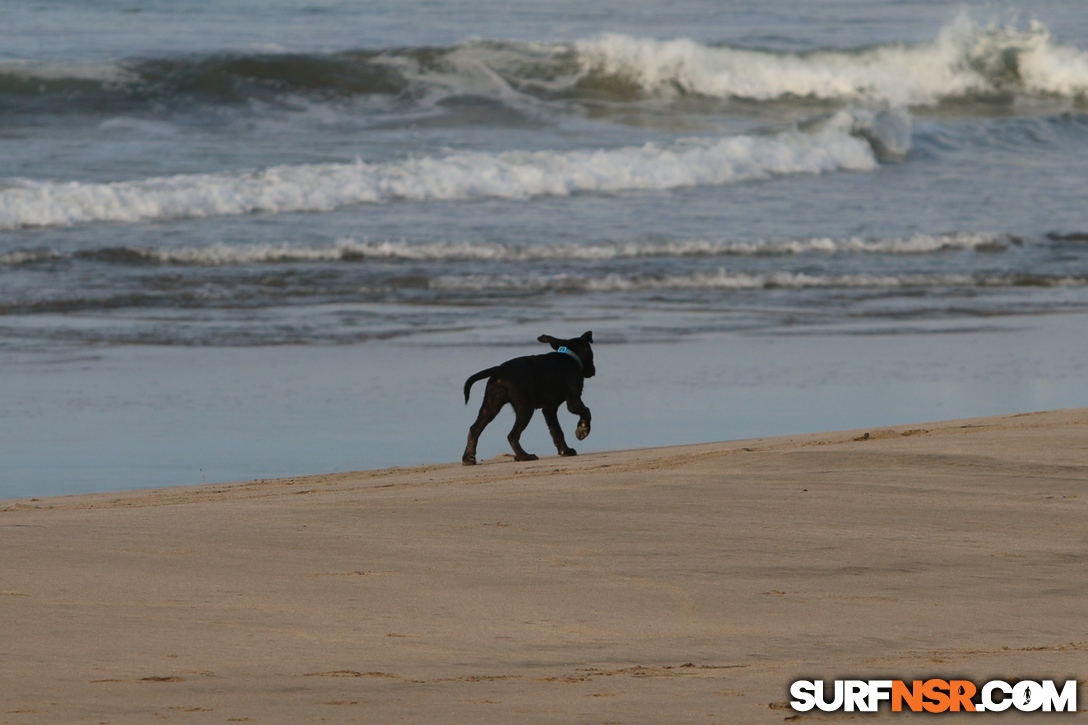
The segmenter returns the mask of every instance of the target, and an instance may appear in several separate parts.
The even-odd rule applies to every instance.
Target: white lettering
[[[834,699],[830,702],[826,701],[824,695],[824,681],[820,680],[816,681],[817,688],[816,701],[816,706],[821,710],[825,712],[831,712],[839,709],[843,705],[844,695],[843,681],[839,680],[834,681]]]
[[[869,680],[869,689],[868,712],[876,712],[879,708],[879,703],[884,700],[890,701],[892,684],[892,680]]]
[[[1077,708],[1077,680],[1066,681],[1061,692],[1058,692],[1053,680],[1044,680],[1042,684],[1043,696],[1043,710],[1050,713],[1052,706],[1056,712],[1066,711],[1075,712]]]
[[[1043,689],[1040,684],[1032,681],[1022,681],[1013,686],[1013,703],[1017,709],[1023,712],[1029,712],[1037,710],[1042,706],[1042,701]]]
[[[939,695],[942,687],[950,693],[942,707],[940,701],[925,702],[925,708],[932,712],[957,711],[963,708],[980,712],[1003,712],[1013,707],[1022,712],[1077,712],[1078,680],[1067,680],[1059,686],[1054,680],[1033,681],[1024,679],[1013,685],[1003,680],[993,680],[984,684],[979,692],[979,701],[973,704],[963,697],[968,688],[975,688],[971,682],[956,680],[950,685],[941,680],[927,680],[924,688],[936,687]],[[816,708],[825,712],[840,710],[847,712],[878,712],[882,702],[891,702],[896,687],[906,681],[880,680],[797,680],[790,685],[790,693],[793,698],[789,705],[797,712],[808,712]],[[894,701],[898,708],[901,700],[913,709],[920,706],[907,689]],[[833,685],[833,692],[827,691]]]
[[[998,712],[1007,710],[1012,704],[1011,696],[1013,692],[1013,688],[1006,682],[998,680],[994,680],[987,683],[982,689],[981,695],[984,711],[996,711]],[[993,690],[1000,690],[1003,694],[1002,700],[995,702],[992,698]]]
[[[816,704],[815,689],[815,685],[810,681],[799,680],[793,683],[790,690],[791,696],[795,698],[790,704],[795,711],[804,712],[810,711]]]
[[[869,687],[865,681],[859,680],[847,680],[844,684],[844,690],[845,712],[852,712],[856,709],[863,712],[869,711],[868,705]]]

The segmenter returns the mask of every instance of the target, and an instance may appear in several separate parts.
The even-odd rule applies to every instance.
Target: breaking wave
[[[1044,25],[1036,22],[1026,29],[977,24],[964,15],[941,31],[936,39],[916,44],[895,43],[854,50],[821,50],[799,54],[703,45],[687,39],[667,41],[612,35],[577,43],[585,78],[606,80],[640,94],[692,94],[720,98],[739,98],[765,101],[786,98],[850,101],[873,100],[910,105],[933,105],[944,100],[982,98],[1011,94],[1083,97],[1088,90],[1088,53],[1059,43]]]
[[[66,226],[96,222],[129,222],[263,213],[326,212],[354,204],[400,201],[468,201],[486,199],[530,199],[535,197],[673,189],[704,185],[722,185],[781,176],[849,171],[873,171],[878,165],[873,135],[881,132],[875,117],[841,112],[813,132],[790,131],[768,136],[745,135],[714,139],[689,139],[667,145],[652,143],[637,147],[572,151],[459,152],[443,157],[422,157],[383,163],[313,164],[281,166],[245,173],[190,174],[111,183],[52,182],[10,178],[0,189],[0,229]]]
[[[528,245],[487,242],[444,242],[412,243],[405,241],[362,241],[342,239],[329,246],[279,244],[217,245],[173,248],[108,248],[67,253],[50,250],[19,250],[0,255],[0,265],[15,266],[74,258],[110,263],[139,265],[220,266],[322,262],[408,261],[417,262],[474,261],[509,263],[536,262],[589,262],[649,258],[693,258],[855,254],[876,255],[922,255],[951,250],[972,250],[984,252],[999,252],[1023,242],[1016,236],[978,232],[960,232],[941,235],[916,234],[911,236],[880,239],[854,237],[846,238],[817,237],[801,239],[634,241],[581,244]]]
[[[90,66],[33,64],[21,61],[0,61],[0,98],[39,102],[44,93],[76,107],[84,101],[98,113],[110,104],[190,98],[216,103],[239,103],[286,93],[323,98],[341,98],[375,94],[413,98],[434,98],[471,95],[507,100],[527,99],[630,102],[684,96],[761,101],[800,99],[853,103],[868,102],[929,106],[948,100],[991,100],[1026,95],[1082,99],[1088,92],[1088,52],[1063,44],[1039,21],[1024,27],[979,23],[964,13],[930,40],[916,43],[888,43],[862,48],[788,52],[708,44],[685,38],[664,40],[610,33],[569,43],[473,41],[447,47],[368,49],[326,54],[233,54],[137,60]]]
[[[703,271],[663,276],[611,274],[599,277],[564,274],[524,278],[507,275],[444,276],[431,281],[430,288],[438,290],[482,292],[518,292],[601,293],[682,290],[835,289],[925,289],[955,287],[963,288],[1060,287],[1088,287],[1088,278],[1072,275],[1059,277],[1013,274],[951,274],[943,275],[921,274],[888,275],[872,274],[845,274],[831,275],[794,272],[745,273],[720,268],[714,271]]]

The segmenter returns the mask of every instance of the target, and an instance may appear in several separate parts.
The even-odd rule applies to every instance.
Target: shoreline
[[[535,337],[556,327],[530,320],[477,337],[445,333],[386,343],[337,347],[221,348],[104,347],[46,356],[3,353],[0,361],[10,384],[0,391],[0,407],[10,412],[0,422],[0,458],[6,465],[0,498],[18,498],[289,477],[319,471],[352,471],[460,460],[468,427],[475,418],[480,392],[465,406],[461,391],[466,376],[506,359],[539,352]],[[676,339],[630,340],[620,328],[594,324],[598,375],[586,383],[585,402],[594,412],[594,434],[576,447],[580,453],[824,431],[860,427],[1087,406],[1084,330],[1087,313],[937,321],[923,328],[910,321],[890,328],[870,322],[828,327],[802,325],[793,330],[696,332]],[[480,438],[481,459],[510,452],[505,436],[514,419],[507,407]],[[524,432],[523,446],[538,455],[555,451],[539,413]],[[566,430],[574,425],[565,410],[559,420]]]
[[[956,676],[974,680],[1068,678],[1088,667],[1081,598],[1088,584],[1083,548],[1088,512],[1088,408],[847,431],[599,453],[517,464],[502,455],[472,467],[448,464],[294,478],[0,502],[7,556],[0,566],[1,723],[295,721],[364,722],[782,722],[790,717],[788,684],[798,678]]]
[[[0,512],[43,510],[68,510],[173,505],[211,501],[239,500],[269,496],[356,491],[367,488],[396,486],[400,482],[378,483],[385,479],[412,479],[426,474],[433,484],[433,474],[441,471],[441,483],[491,483],[504,477],[536,477],[548,475],[545,470],[551,464],[562,464],[564,474],[601,465],[599,459],[621,458],[631,463],[681,457],[783,449],[938,435],[947,435],[959,430],[993,426],[997,421],[1017,427],[1014,421],[1042,416],[1077,415],[1083,412],[1088,423],[1088,407],[1015,413],[926,422],[675,445],[651,446],[589,452],[566,459],[549,452],[536,461],[515,462],[512,453],[503,453],[481,460],[474,466],[465,466],[458,461],[378,468],[370,470],[335,472],[213,483],[0,499]]]

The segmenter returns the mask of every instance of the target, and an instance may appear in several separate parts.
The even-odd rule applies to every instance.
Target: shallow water
[[[128,346],[97,348],[74,355],[0,353],[7,384],[0,392],[0,446],[5,464],[3,497],[24,497],[241,480],[458,461],[483,391],[478,384],[467,407],[460,395],[465,376],[503,360],[539,350],[522,342],[546,325],[532,322],[479,334],[480,343],[468,346],[459,332],[440,333],[428,344],[399,341],[338,346],[228,347]],[[587,382],[584,399],[593,411],[593,433],[575,446],[581,453],[878,426],[911,426],[933,420],[1088,406],[1088,345],[1083,334],[1085,315],[1048,315],[977,320],[950,320],[881,327],[869,323],[687,335],[683,339],[596,344],[597,376]],[[508,408],[484,432],[479,449],[480,460],[510,453],[504,437],[514,421]],[[538,414],[521,439],[531,453],[555,455],[545,425]],[[575,418],[562,410],[559,417],[572,444]],[[611,335],[608,321],[596,320],[606,337]]]

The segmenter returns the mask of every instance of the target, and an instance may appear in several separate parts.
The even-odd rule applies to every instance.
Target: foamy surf
[[[906,237],[876,238],[847,237],[843,238],[817,237],[797,239],[721,240],[660,240],[559,244],[527,244],[488,242],[444,242],[372,241],[343,238],[330,245],[275,243],[231,245],[219,244],[188,247],[109,248],[65,253],[54,250],[19,250],[0,255],[0,265],[15,266],[77,258],[118,264],[226,267],[230,266],[322,262],[334,263],[389,262],[485,262],[510,263],[555,262],[599,262],[662,258],[783,257],[802,255],[923,255],[956,250],[969,250],[989,253],[1000,252],[1024,242],[1015,236],[982,232],[960,232],[941,235],[916,234]]]
[[[609,33],[568,43],[518,43],[468,42],[427,55],[425,62],[412,51],[387,51],[372,58],[373,63],[396,71],[413,88],[435,93],[480,95],[510,99],[521,94],[545,98],[593,98],[625,102],[683,96],[760,101],[791,99],[929,106],[948,100],[988,99],[998,95],[1038,95],[1080,98],[1088,91],[1088,52],[1062,44],[1043,23],[1035,21],[1024,27],[975,21],[964,11],[932,39],[916,43],[894,42],[853,49],[833,49],[793,52],[710,44],[683,37],[664,39]]]
[[[205,56],[150,58],[79,64],[0,59],[0,91],[20,95],[56,94],[67,100],[73,91],[102,90],[92,107],[97,114],[114,103],[130,109],[134,92],[153,104],[182,98],[215,104],[305,96],[319,102],[361,96],[414,99],[427,106],[451,97],[485,97],[516,106],[545,101],[657,102],[683,96],[764,102],[784,100],[930,106],[949,100],[964,101],[1025,96],[1080,99],[1088,92],[1088,52],[1060,42],[1045,24],[1035,21],[1023,26],[979,21],[964,12],[930,39],[919,42],[887,42],[863,47],[822,49],[799,52],[705,43],[684,36],[666,39],[610,32],[567,42],[470,41],[443,47],[366,48],[329,53],[230,53]]]
[[[525,278],[512,275],[489,275],[443,276],[429,281],[430,289],[440,291],[543,294],[608,293],[670,291],[711,291],[835,289],[850,290],[907,290],[929,291],[942,288],[1084,287],[1088,284],[1088,277],[1069,275],[1051,277],[1038,275],[996,274],[820,274],[788,271],[761,273],[735,271],[721,267],[714,270],[668,275],[626,275],[614,273],[596,277],[576,274],[563,274]]]
[[[111,183],[52,182],[12,178],[0,192],[0,229],[67,226],[97,222],[127,223],[154,220],[290,212],[326,212],[354,204],[402,201],[469,201],[485,199],[526,199],[577,194],[664,190],[707,185],[725,185],[780,176],[824,174],[839,171],[874,171],[879,164],[872,145],[860,137],[859,124],[871,129],[864,117],[843,112],[812,133],[790,131],[768,136],[744,135],[716,139],[696,138],[669,144],[648,143],[644,146],[580,151],[550,151],[466,152],[380,163],[310,164],[276,167],[245,173],[190,174]]]
[[[932,105],[946,99],[980,97],[1004,93],[1080,97],[1088,91],[1088,53],[1059,43],[1045,26],[1035,21],[1026,29],[974,22],[965,14],[943,29],[934,40],[915,44],[895,43],[854,50],[819,50],[800,54],[706,45],[689,39],[661,40],[610,34],[576,43],[583,77],[610,78],[648,95],[692,94],[725,99],[735,98],[765,101],[788,98],[846,101],[884,101],[896,104]]]
[[[0,81],[18,81],[37,84],[34,88],[39,92],[45,92],[49,88],[39,85],[44,82],[62,82],[80,81],[100,83],[105,87],[117,87],[139,83],[141,79],[139,74],[115,62],[97,62],[89,63],[45,61],[34,61],[18,59],[4,58],[0,60]]]

